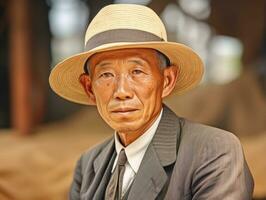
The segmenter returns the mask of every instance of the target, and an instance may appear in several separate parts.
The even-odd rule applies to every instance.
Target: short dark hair
[[[164,54],[159,51],[156,50],[159,62],[159,65],[160,69],[166,68],[166,67],[170,66],[170,61],[168,57]]]

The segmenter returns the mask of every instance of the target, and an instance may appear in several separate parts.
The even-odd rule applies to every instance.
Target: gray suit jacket
[[[187,121],[179,118],[168,108],[164,106],[163,115],[154,137],[145,154],[128,196],[128,200],[149,200],[158,199],[181,200],[248,200],[252,198],[253,188],[253,180],[245,160],[240,142],[233,134],[219,129]],[[99,200],[104,199],[105,189],[108,183],[111,173],[111,169],[116,155],[114,147],[114,139],[111,138],[82,155],[76,166],[74,177],[69,196],[70,200]]]

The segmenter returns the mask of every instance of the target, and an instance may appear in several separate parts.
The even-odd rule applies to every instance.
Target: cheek
[[[109,80],[109,82],[99,82],[95,81],[93,85],[93,90],[95,95],[97,106],[100,106],[102,110],[103,109],[104,109],[110,100],[112,96],[113,86],[112,88],[112,84]]]
[[[163,87],[161,81],[157,79],[145,79],[147,80],[143,80],[137,84],[136,83],[136,87],[135,91],[137,91],[138,95],[138,97],[142,99],[142,101],[148,100],[155,101],[155,97],[161,97],[161,95]]]
[[[107,109],[110,97],[109,90],[103,87],[95,87],[95,94],[96,103],[97,109],[99,113],[103,120],[107,122],[108,124],[109,118],[108,111]],[[104,90],[100,90],[103,88],[104,88]]]

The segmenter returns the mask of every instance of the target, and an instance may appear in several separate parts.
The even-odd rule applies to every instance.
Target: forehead
[[[119,59],[126,59],[131,57],[138,58],[144,60],[150,64],[158,61],[157,53],[156,50],[152,49],[140,48],[135,48],[133,49],[124,49],[114,50],[97,53],[91,56],[89,60],[89,64],[90,66],[94,66],[101,62],[102,61],[106,60]]]

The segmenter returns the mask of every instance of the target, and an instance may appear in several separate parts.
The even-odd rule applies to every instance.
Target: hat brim
[[[88,97],[79,81],[79,78],[82,73],[84,73],[84,65],[87,59],[94,54],[100,52],[119,49],[134,48],[149,48],[157,50],[164,54],[170,59],[171,65],[175,65],[179,67],[179,74],[177,78],[176,86],[172,93],[179,94],[179,95],[191,89],[197,85],[202,78],[204,70],[203,64],[201,58],[190,48],[182,44],[171,42],[150,42],[128,43],[123,42],[119,43],[114,43],[102,45],[96,48],[89,51],[78,54],[64,60],[58,64],[54,67],[50,74],[49,81],[51,87],[55,93],[64,98],[70,101],[81,104],[88,105],[93,105],[93,104]]]

